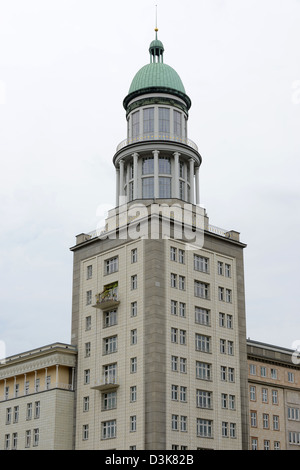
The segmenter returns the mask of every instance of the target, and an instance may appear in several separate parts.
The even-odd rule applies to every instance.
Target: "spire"
[[[158,38],[157,15],[157,4],[156,7],[156,14],[155,35],[155,40],[152,41],[149,48],[150,56],[150,63],[163,63],[163,57],[164,47],[162,43]]]

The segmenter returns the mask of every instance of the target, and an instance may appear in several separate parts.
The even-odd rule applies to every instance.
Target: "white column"
[[[133,198],[134,200],[139,198],[138,191],[138,157],[139,157],[138,153],[135,153],[131,156],[133,156],[133,164],[134,182],[134,186],[133,190],[134,190]]]
[[[180,153],[178,152],[176,152],[172,155],[174,155],[174,184],[173,186],[174,190],[174,194],[171,196],[178,199],[179,199],[179,159]]]
[[[119,168],[116,168],[116,207],[120,206],[119,205],[119,198],[120,192],[119,194],[120,188],[120,172]]]
[[[195,170],[195,175],[196,191],[196,204],[199,205],[200,203],[200,199],[199,176],[199,165]]]
[[[122,197],[124,196],[124,161],[122,158],[119,163],[120,173],[119,196]]]
[[[191,157],[189,160],[190,166],[190,200],[189,202],[193,204],[194,204],[194,161]]]
[[[159,151],[157,150],[155,150],[152,152],[154,156],[154,199],[159,198],[159,175],[158,177],[159,171],[159,164],[158,159]]]
[[[47,368],[45,368],[45,375],[44,386],[44,390],[47,390]]]

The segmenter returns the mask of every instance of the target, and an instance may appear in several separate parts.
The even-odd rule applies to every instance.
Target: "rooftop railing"
[[[143,134],[132,138],[128,138],[124,140],[118,145],[116,150],[117,152],[121,150],[127,146],[136,143],[150,141],[159,140],[175,142],[184,144],[190,147],[194,150],[198,152],[198,147],[191,139],[168,133],[161,133],[157,134],[151,133]]]

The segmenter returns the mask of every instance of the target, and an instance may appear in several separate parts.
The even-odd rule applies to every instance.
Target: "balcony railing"
[[[111,374],[112,375],[105,375],[100,379],[96,380],[93,386],[90,387],[93,389],[99,390],[101,391],[116,388],[120,387],[116,376]]]
[[[104,310],[118,306],[120,302],[119,300],[118,291],[118,284],[116,283],[106,287],[104,291],[101,293],[96,295],[96,303],[93,307],[98,308]]]
[[[118,152],[130,144],[142,142],[149,141],[159,140],[175,142],[181,143],[186,145],[198,152],[198,147],[191,139],[172,134],[166,133],[160,133],[156,134],[152,133],[142,134],[136,137],[131,138],[123,140],[117,147],[116,151]]]

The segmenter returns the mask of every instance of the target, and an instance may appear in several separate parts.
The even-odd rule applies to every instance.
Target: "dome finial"
[[[157,4],[156,7],[156,18],[155,27],[156,39],[157,41],[157,34],[158,30],[157,23]]]
[[[163,63],[163,57],[164,47],[161,41],[158,40],[157,34],[158,30],[157,25],[157,4],[156,7],[156,28],[155,26],[156,39],[151,42],[149,50],[150,54],[150,63]]]

